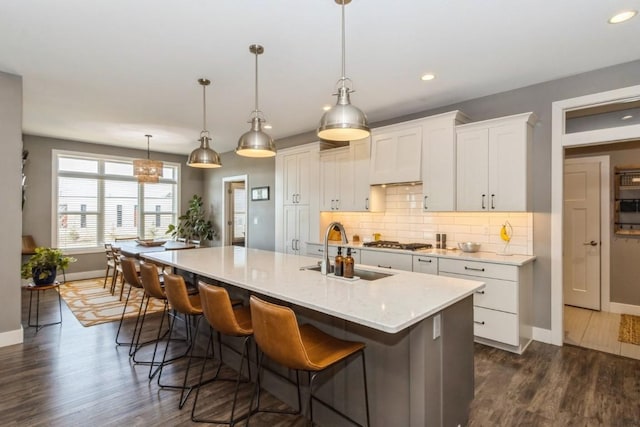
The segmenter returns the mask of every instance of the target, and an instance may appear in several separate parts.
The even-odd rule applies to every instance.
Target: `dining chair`
[[[287,414],[301,414],[301,398],[299,372],[304,370],[310,375],[307,406],[311,422],[313,425],[313,401],[317,402],[356,425],[362,425],[324,400],[314,395],[314,384],[319,375],[343,361],[353,356],[361,356],[366,416],[366,427],[370,424],[365,360],[364,351],[365,343],[339,339],[322,331],[311,324],[298,325],[295,314],[290,308],[270,303],[252,295],[250,299],[250,304],[254,338],[261,352],[258,358],[258,373],[255,392],[252,397],[250,408],[253,408],[253,397],[257,395],[257,405],[251,414],[245,425],[249,425],[250,418],[257,412],[271,412]],[[296,379],[298,406],[297,411],[279,411],[260,408],[260,375],[265,355],[275,362],[285,367],[296,371]]]
[[[112,274],[115,274],[115,263],[114,256],[113,247],[110,243],[105,243],[104,246],[105,247],[106,261],[105,277],[104,281],[103,288],[106,288],[107,279],[108,279],[110,271],[112,271]]]
[[[140,304],[136,321],[132,334],[131,341],[120,341],[119,337],[125,317],[127,307],[130,301],[132,290],[134,288],[143,289],[141,281],[137,271],[135,259],[127,257],[119,257],[117,265],[122,273],[122,281],[121,296],[122,294],[122,290],[127,283],[129,287],[119,324],[115,340],[117,345],[126,345],[130,346],[129,353],[132,356],[134,347],[135,339],[142,312],[141,309],[143,304]]]

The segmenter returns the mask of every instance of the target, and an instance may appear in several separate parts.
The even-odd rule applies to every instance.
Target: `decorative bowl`
[[[481,244],[476,242],[461,242],[459,243],[458,244],[458,248],[464,252],[469,252],[471,253],[479,251]]]

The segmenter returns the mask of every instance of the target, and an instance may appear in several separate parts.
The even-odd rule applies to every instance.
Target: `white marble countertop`
[[[483,252],[481,251],[473,253],[464,252],[458,249],[422,249],[414,251],[399,249],[369,247],[365,246],[361,243],[355,244],[352,243],[346,244],[330,241],[329,246],[337,246],[355,248],[363,250],[371,250],[405,254],[408,255],[419,255],[432,256],[442,258],[460,259],[520,266],[524,265],[535,260],[537,256],[531,255],[523,255],[519,254],[507,255],[500,255],[493,252]],[[323,245],[322,243],[314,242],[307,242],[310,244],[319,245]]]
[[[367,266],[362,269],[393,274],[388,277],[372,281],[361,280],[351,281],[321,275],[318,271],[304,270],[300,268],[317,264],[318,258],[229,246],[227,247],[205,248],[183,251],[168,251],[159,253],[143,254],[144,258],[182,269],[254,292],[389,333],[396,333],[471,295],[485,286],[483,282],[395,270],[383,269]]]

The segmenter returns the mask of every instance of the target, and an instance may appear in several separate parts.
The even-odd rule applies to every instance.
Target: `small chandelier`
[[[366,114],[350,103],[350,93],[355,91],[349,87],[351,80],[345,76],[345,5],[350,3],[352,0],[334,0],[337,4],[341,5],[342,13],[342,75],[338,82],[338,88],[336,105],[325,113],[322,117],[317,132],[318,137],[325,140],[336,141],[348,141],[361,139],[369,136],[370,130]]]
[[[197,81],[203,88],[203,129],[200,134],[200,147],[190,153],[187,163],[188,166],[199,168],[217,168],[222,166],[218,153],[209,147],[209,142],[211,139],[209,136],[209,132],[206,128],[206,86],[210,85],[210,80],[202,78]]]
[[[251,129],[240,137],[236,150],[236,154],[247,157],[271,157],[276,155],[276,150],[274,142],[271,136],[262,131],[262,124],[265,120],[263,115],[258,106],[258,56],[264,52],[263,46],[255,44],[249,46],[249,51],[255,55],[255,108],[252,113],[252,117],[250,121],[251,125]]]
[[[144,183],[155,183],[159,182],[159,178],[163,176],[163,162],[150,159],[150,138],[153,136],[148,134],[144,136],[147,137],[147,159],[138,159],[133,161],[133,173],[139,182]]]

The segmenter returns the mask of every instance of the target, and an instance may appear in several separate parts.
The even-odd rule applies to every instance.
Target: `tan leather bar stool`
[[[128,284],[129,288],[123,309],[118,328],[115,340],[117,345],[128,345],[130,348],[129,353],[131,356],[134,346],[136,333],[140,319],[142,304],[140,306],[133,332],[131,341],[124,342],[119,340],[119,337],[129,301],[131,296],[131,292],[134,287],[137,288],[142,289],[142,284],[140,281],[137,271],[137,265],[135,259],[126,257],[121,257],[118,264],[121,268],[122,274],[122,287]]]
[[[189,295],[186,284],[182,276],[174,274],[164,274],[165,291],[169,305],[174,312],[184,316],[185,322],[189,353],[189,358],[182,385],[178,385],[162,384],[161,379],[163,368],[168,361],[167,357],[169,345],[165,347],[163,358],[158,376],[158,385],[163,388],[181,390],[180,398],[178,406],[181,410],[193,389],[198,387],[200,383],[191,385],[187,385],[189,371],[191,366],[200,320],[203,313],[199,294]],[[170,324],[168,342],[171,341],[175,328],[176,318]],[[195,324],[195,330],[192,331],[192,324]]]
[[[198,388],[194,399],[191,416],[192,421],[219,424],[228,424],[232,426],[237,422],[248,417],[249,412],[236,418],[235,413],[237,398],[242,376],[244,361],[247,360],[248,377],[251,378],[250,365],[248,360],[249,346],[249,340],[253,333],[250,308],[246,306],[232,306],[232,302],[226,289],[222,287],[207,284],[200,282],[199,287],[203,313],[210,326],[210,331],[207,349],[207,356],[214,353],[213,342],[214,329],[217,334],[220,353],[220,361],[212,380],[227,380],[236,381],[231,413],[229,419],[223,420],[202,419],[196,416],[196,409],[199,395],[202,385]],[[218,378],[223,363],[222,358],[222,347],[221,334],[230,337],[237,337],[242,339],[242,352],[236,378]],[[204,384],[203,380],[207,359],[205,358],[201,370],[199,383]]]
[[[283,366],[287,368],[296,370],[296,384],[298,388],[298,409],[296,413],[300,413],[300,396],[299,371],[307,371],[310,375],[308,405],[310,418],[313,425],[313,415],[312,404],[315,400],[352,423],[361,426],[359,423],[313,394],[313,386],[318,375],[329,368],[353,355],[360,355],[362,359],[365,404],[366,410],[366,427],[370,423],[364,351],[365,347],[364,343],[338,339],[309,324],[298,325],[294,312],[289,308],[264,301],[252,295],[250,301],[254,338],[262,354],[258,359],[259,372],[256,387],[256,393],[258,401],[256,410],[251,413],[258,412],[277,412],[260,409],[260,372],[264,355]],[[254,405],[252,401],[250,408]]]

